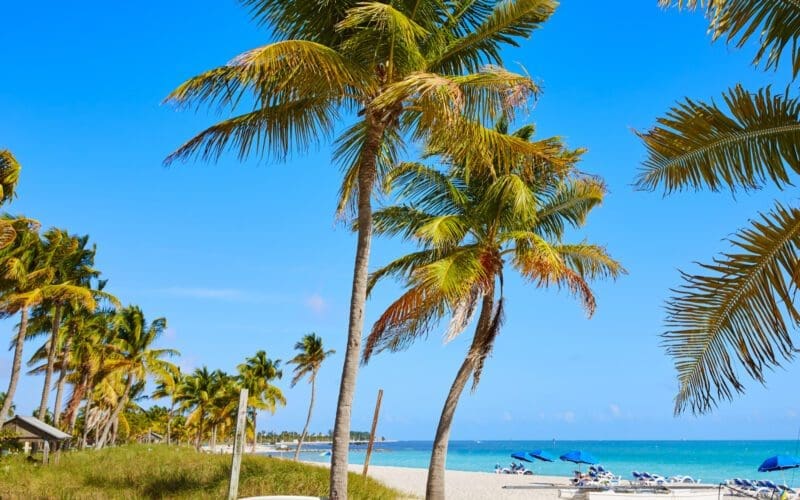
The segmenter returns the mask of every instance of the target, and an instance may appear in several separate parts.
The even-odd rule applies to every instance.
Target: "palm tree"
[[[177,351],[173,349],[156,348],[153,346],[166,328],[166,318],[158,318],[149,323],[145,319],[143,312],[137,306],[128,306],[120,311],[115,318],[115,336],[112,346],[115,355],[107,361],[108,369],[120,374],[124,374],[124,387],[100,434],[96,447],[100,450],[108,440],[109,434],[119,415],[128,402],[131,389],[135,383],[145,381],[149,374],[158,375],[173,368],[172,364],[162,359],[165,356],[178,355]]]
[[[19,219],[11,223],[15,226],[15,241],[13,245],[3,249],[4,255],[0,256],[0,314],[7,316],[19,313],[21,317],[18,331],[15,341],[14,357],[6,402],[0,410],[0,421],[5,418],[15,393],[21,367],[23,344],[26,337],[30,309],[34,307],[58,298],[68,296],[88,308],[93,308],[95,303],[91,294],[81,287],[63,283],[53,283],[54,270],[39,238],[37,226],[24,219]]]
[[[167,445],[171,445],[171,425],[174,414],[176,399],[183,376],[179,367],[175,366],[171,369],[166,370],[156,377],[156,387],[151,396],[156,399],[166,398],[170,398],[170,407],[167,416],[166,433]]]
[[[568,244],[562,241],[566,227],[580,228],[591,210],[602,201],[606,188],[598,179],[576,175],[570,171],[547,174],[523,168],[498,169],[496,175],[474,175],[458,163],[453,163],[448,175],[420,164],[403,164],[390,175],[391,182],[407,200],[406,204],[384,208],[374,214],[377,234],[399,234],[418,243],[422,250],[397,259],[371,275],[370,286],[388,276],[402,277],[408,290],[378,318],[366,342],[363,358],[366,363],[375,352],[387,349],[393,351],[404,349],[418,337],[425,336],[447,315],[452,319],[445,335],[448,340],[458,336],[471,322],[476,312],[478,317],[471,345],[446,398],[435,437],[428,474],[426,499],[444,499],[444,474],[449,432],[459,397],[471,375],[474,391],[502,324],[504,312],[503,282],[506,259],[525,278],[540,287],[558,286],[579,297],[589,316],[595,311],[595,300],[587,281],[604,277],[615,278],[625,270],[600,247],[586,243]],[[525,127],[513,135],[526,139],[533,133],[533,127]],[[580,155],[564,150],[563,154],[577,160]],[[506,122],[500,122],[498,133],[506,133]]]
[[[777,202],[771,210],[764,212],[729,240],[733,249],[702,266],[699,274],[682,273],[683,284],[666,304],[668,329],[663,335],[666,352],[675,359],[680,387],[675,399],[676,415],[689,408],[695,413],[703,413],[744,390],[739,369],[763,384],[765,371],[793,358],[798,349],[790,334],[800,323],[800,313],[793,301],[800,282],[798,271],[800,247],[800,208]],[[649,155],[636,181],[638,188],[649,190],[663,189],[666,194],[687,189],[750,191],[772,183],[781,190],[792,186],[791,175],[800,172],[800,100],[788,92],[780,95],[767,86],[752,94],[738,84],[723,94],[724,105],[687,99],[671,109],[650,131],[640,134]],[[721,38],[741,48],[755,35],[759,46],[753,62],[774,70],[789,56],[794,78],[800,73],[800,6],[797,2],[698,0],[670,2],[662,0],[661,4],[704,8],[711,21],[710,30],[715,40]]]
[[[21,166],[12,153],[8,150],[0,149],[0,206],[10,202],[16,195],[16,188],[21,170]],[[4,218],[0,220],[0,249],[6,248],[14,242],[17,233],[11,220]]]
[[[372,225],[371,198],[381,175],[395,163],[404,146],[404,138],[429,141],[454,147],[455,153],[485,160],[474,165],[488,168],[498,162],[511,162],[511,157],[495,158],[498,142],[505,141],[506,149],[513,146],[515,160],[537,161],[549,145],[530,143],[485,133],[478,123],[526,99],[537,90],[531,79],[499,68],[501,48],[528,36],[554,13],[554,0],[532,0],[441,2],[432,0],[392,3],[331,0],[322,9],[315,3],[268,0],[243,0],[259,23],[268,24],[278,41],[239,55],[227,64],[190,79],[170,94],[166,100],[181,105],[204,104],[221,107],[235,116],[212,126],[184,144],[168,158],[168,162],[196,155],[213,161],[230,146],[243,158],[253,154],[285,159],[291,151],[303,151],[332,135],[339,122],[339,112],[356,113],[359,119],[338,138],[334,156],[345,172],[338,210],[341,215],[355,212],[357,236],[347,341],[334,429],[330,495],[333,500],[347,497],[347,467],[351,409],[358,369],[366,297]],[[254,103],[246,110],[241,103]]]
[[[225,374],[220,371],[209,372],[208,368],[204,366],[197,369],[191,374],[183,377],[178,387],[175,400],[179,404],[182,411],[189,411],[186,421],[186,425],[195,424],[197,428],[195,447],[199,452],[207,413],[220,386],[219,381]]]
[[[302,337],[300,341],[295,344],[295,349],[300,352],[287,363],[296,365],[294,369],[294,376],[291,382],[293,388],[303,377],[308,376],[311,386],[311,394],[307,418],[304,428],[297,445],[294,458],[295,461],[299,459],[301,447],[307,435],[311,419],[315,397],[315,387],[316,377],[323,361],[329,356],[336,352],[332,349],[326,351],[323,346],[322,339],[313,332]]]
[[[255,452],[257,441],[257,412],[259,408],[274,414],[278,405],[286,405],[286,400],[281,390],[270,383],[283,377],[280,368],[281,360],[268,358],[265,351],[259,350],[254,356],[246,359],[244,364],[238,365],[239,375],[239,382],[242,387],[248,389],[248,407],[252,407],[253,434],[252,451]]]

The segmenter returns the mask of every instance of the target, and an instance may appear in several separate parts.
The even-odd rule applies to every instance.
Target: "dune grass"
[[[230,463],[230,455],[199,454],[190,448],[159,445],[132,445],[96,451],[71,452],[62,454],[59,463],[46,466],[29,462],[22,456],[0,457],[0,499],[32,498],[79,498],[83,499],[160,498],[225,498],[227,494]],[[321,467],[260,456],[244,456],[239,489],[239,497],[281,494],[327,496],[329,471]],[[349,496],[355,499],[396,499],[404,496],[374,480],[350,473]]]

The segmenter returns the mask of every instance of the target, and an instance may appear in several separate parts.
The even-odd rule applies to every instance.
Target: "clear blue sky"
[[[333,218],[339,176],[328,147],[279,165],[253,161],[240,165],[231,154],[214,166],[197,163],[163,168],[164,156],[218,116],[177,111],[159,104],[168,92],[191,75],[222,64],[240,52],[268,42],[269,33],[256,27],[236,1],[12,2],[4,7],[4,27],[0,34],[0,146],[12,149],[24,166],[18,199],[9,209],[91,237],[98,245],[97,264],[122,301],[141,305],[149,317],[167,316],[170,328],[163,342],[180,350],[184,370],[204,365],[229,371],[259,348],[284,361],[293,355],[293,344],[305,333],[315,331],[340,352],[322,368],[313,432],[332,428],[344,343],[355,238]],[[679,284],[677,271],[727,248],[722,240],[780,194],[768,191],[733,199],[727,194],[683,194],[664,199],[659,194],[635,192],[630,185],[645,152],[631,129],[645,129],[679,97],[711,98],[740,80],[753,89],[766,81],[785,87],[785,75],[755,71],[749,64],[751,53],[711,44],[701,15],[659,10],[655,0],[615,2],[566,1],[547,25],[518,49],[506,51],[507,66],[521,64],[544,85],[544,95],[528,119],[537,123],[539,136],[561,135],[573,146],[588,147],[583,169],[604,176],[612,193],[590,220],[585,236],[608,247],[631,272],[618,282],[597,285],[598,312],[590,321],[567,294],[539,291],[512,278],[506,288],[507,320],[477,393],[463,396],[451,436],[456,439],[794,438],[800,425],[800,403],[795,396],[800,363],[770,375],[768,389],[748,382],[749,393],[704,418],[671,417],[676,374],[658,343],[668,289]],[[386,390],[379,434],[401,439],[432,439],[442,401],[466,349],[466,337],[446,346],[436,335],[401,354],[379,356],[360,372],[352,428],[367,430],[378,388]],[[306,383],[290,390],[287,376],[281,383],[289,403],[273,417],[259,419],[260,429],[302,429],[309,390]],[[17,397],[19,410],[29,413],[39,399],[41,379],[25,377]],[[398,291],[397,286],[382,285],[368,305],[367,328]],[[372,269],[407,250],[395,241],[375,241]],[[11,352],[0,351],[0,388],[6,388]],[[0,333],[10,340],[14,322],[4,321]]]

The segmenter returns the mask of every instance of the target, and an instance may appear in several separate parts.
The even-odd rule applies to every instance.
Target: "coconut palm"
[[[204,430],[204,426],[209,410],[214,403],[214,399],[221,386],[221,381],[226,374],[218,370],[211,372],[204,366],[183,377],[178,387],[175,399],[180,406],[181,410],[190,412],[186,419],[186,425],[195,425],[197,429],[195,447],[199,451]]]
[[[554,13],[554,0],[530,0],[447,2],[431,1],[389,3],[334,0],[321,9],[315,3],[268,0],[243,0],[259,23],[268,25],[278,41],[237,56],[229,63],[190,79],[166,98],[180,105],[210,104],[235,115],[203,131],[172,154],[167,161],[197,156],[215,161],[226,148],[233,148],[242,159],[252,154],[284,160],[291,151],[303,151],[331,136],[340,122],[340,113],[357,115],[357,121],[338,138],[334,158],[345,170],[338,211],[349,216],[355,211],[357,236],[347,342],[334,427],[330,497],[335,500],[347,497],[347,461],[351,413],[363,326],[371,236],[371,198],[380,176],[395,162],[404,148],[404,139],[428,141],[455,146],[454,153],[483,160],[472,165],[490,168],[497,162],[511,162],[512,157],[495,158],[499,141],[515,151],[515,161],[537,162],[550,145],[519,141],[489,133],[477,125],[484,119],[523,101],[537,89],[528,77],[514,74],[491,64],[501,64],[500,49],[528,36]]]
[[[166,431],[167,445],[171,445],[171,425],[174,414],[177,394],[183,377],[179,367],[175,366],[156,376],[156,387],[151,396],[156,399],[166,398],[170,398],[170,407],[167,416]]]
[[[103,447],[108,439],[110,432],[120,413],[128,402],[132,387],[135,383],[144,382],[149,374],[158,375],[173,368],[172,364],[161,358],[179,354],[175,349],[154,348],[154,344],[166,328],[166,318],[158,318],[148,323],[141,309],[135,306],[128,306],[116,314],[114,321],[115,336],[111,346],[114,354],[106,363],[109,370],[124,376],[124,386],[118,400],[105,423],[96,445],[98,449]]]
[[[307,376],[311,385],[311,394],[307,418],[305,425],[296,448],[294,459],[298,460],[302,445],[307,435],[312,415],[315,397],[315,389],[316,377],[323,361],[328,357],[335,353],[334,349],[325,350],[321,338],[314,333],[310,333],[302,337],[300,341],[295,344],[295,349],[300,352],[287,363],[296,365],[293,371],[294,375],[290,385],[293,387],[303,378]]]
[[[15,347],[7,401],[0,410],[0,420],[5,418],[15,393],[21,367],[23,344],[26,337],[30,309],[50,301],[68,297],[88,308],[94,308],[95,302],[91,294],[81,287],[66,283],[53,283],[53,277],[55,272],[39,238],[38,227],[23,219],[19,219],[12,223],[15,228],[15,243],[3,250],[4,255],[0,256],[0,315],[7,316],[19,313],[21,318],[18,331],[14,343]]]
[[[8,150],[0,149],[0,205],[4,205],[13,199],[16,195],[16,188],[21,170],[21,166],[12,153]],[[16,234],[13,223],[8,219],[4,218],[0,220],[0,249],[4,248],[10,245],[14,242]]]
[[[281,360],[268,358],[265,351],[259,350],[254,356],[246,359],[245,363],[238,365],[239,377],[239,384],[244,388],[248,389],[248,399],[247,406],[254,409],[252,414],[253,434],[252,451],[255,452],[257,442],[257,413],[259,409],[268,411],[274,415],[278,405],[285,405],[286,401],[282,391],[270,382],[281,379],[283,374],[280,368]]]
[[[729,240],[733,248],[702,267],[699,273],[682,273],[683,283],[667,303],[667,330],[663,335],[666,352],[675,359],[680,385],[675,401],[676,414],[689,409],[696,413],[708,412],[719,402],[745,390],[740,375],[742,371],[763,384],[765,371],[793,358],[797,350],[791,333],[800,323],[800,313],[793,302],[798,286],[798,254],[800,250],[800,207],[778,202],[770,210],[763,212]],[[749,191],[771,184],[782,190],[792,186],[792,177],[800,171],[800,99],[789,92],[781,93],[766,87],[752,93],[738,84],[723,94],[724,104],[687,99],[671,109],[651,130],[640,134],[649,155],[637,179],[637,187],[648,190],[663,189],[666,194],[689,189]],[[795,78],[800,70],[800,6],[795,2],[713,0],[697,1],[660,2],[695,8],[701,5],[709,17],[712,36],[742,47],[757,34],[757,52],[753,62],[775,70],[788,57]]]
[[[421,336],[425,336],[447,315],[451,319],[444,337],[449,340],[459,335],[477,314],[477,321],[471,345],[447,396],[436,433],[429,467],[426,499],[444,499],[444,474],[449,432],[459,397],[471,376],[473,390],[477,387],[484,365],[502,325],[504,310],[503,284],[506,259],[517,272],[537,286],[565,288],[579,298],[590,317],[595,309],[595,299],[587,281],[605,277],[615,278],[625,270],[600,247],[586,243],[563,243],[565,227],[582,228],[590,211],[602,201],[606,189],[600,180],[563,171],[546,174],[523,168],[499,168],[496,175],[477,175],[469,172],[460,163],[453,163],[448,175],[421,164],[403,164],[391,174],[391,185],[400,191],[407,203],[378,210],[374,216],[377,234],[401,235],[417,242],[421,250],[398,259],[372,274],[369,286],[389,276],[402,277],[407,289],[377,320],[366,341],[364,357],[366,363],[375,352],[401,350]],[[527,140],[532,135],[533,127],[524,127],[513,135]],[[497,132],[506,133],[506,122],[500,122]],[[577,161],[579,153],[563,151]]]

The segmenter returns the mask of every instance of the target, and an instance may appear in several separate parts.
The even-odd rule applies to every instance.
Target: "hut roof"
[[[1,428],[9,428],[16,431],[20,434],[22,439],[31,438],[49,441],[62,441],[70,438],[70,435],[34,417],[17,415],[4,422]]]

